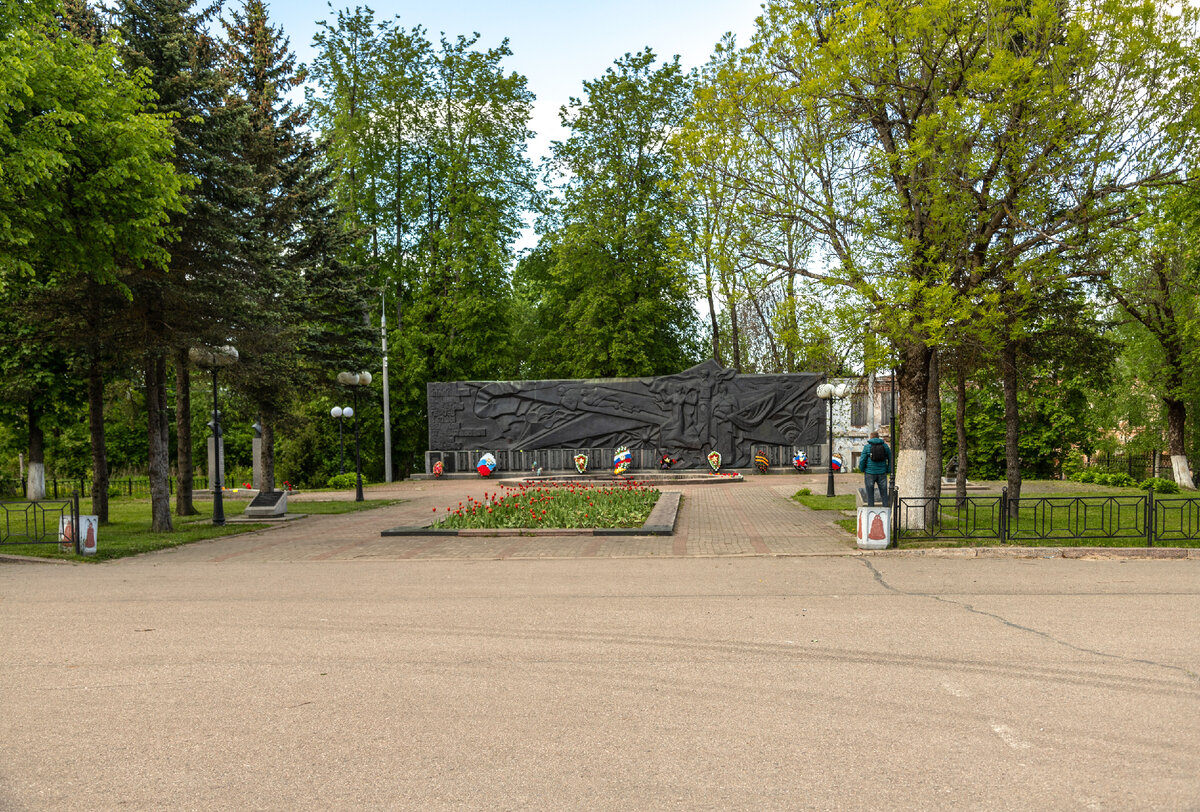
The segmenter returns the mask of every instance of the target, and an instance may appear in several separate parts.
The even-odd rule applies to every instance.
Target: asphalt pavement
[[[629,549],[587,548],[596,538],[532,540],[502,556],[515,539],[459,538],[440,551],[431,538],[379,539],[378,530],[419,515],[453,493],[444,483],[406,484],[405,504],[378,511],[307,519],[249,537],[220,539],[108,564],[0,564],[0,800],[1,809],[1200,809],[1200,560],[1097,560],[860,556],[832,522],[784,499],[790,486],[765,480],[684,496],[682,550],[674,538],[626,540]],[[809,541],[789,549],[788,531]]]

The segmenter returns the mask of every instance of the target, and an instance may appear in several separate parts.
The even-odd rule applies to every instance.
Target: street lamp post
[[[835,485],[832,461],[833,455],[833,407],[834,399],[844,397],[849,391],[849,386],[843,383],[835,385],[826,383],[817,386],[816,393],[817,397],[829,401],[828,436],[829,448],[827,496],[832,498],[835,494]]]
[[[349,406],[343,407],[336,406],[331,409],[330,413],[332,417],[338,420],[339,430],[340,470],[341,475],[345,473],[344,447],[343,432],[343,419],[353,418],[355,413],[353,408]]]
[[[238,351],[232,346],[227,345],[222,347],[202,348],[190,348],[189,357],[192,362],[203,368],[211,369],[213,392],[213,419],[211,425],[214,442],[214,462],[212,475],[213,499],[213,508],[212,525],[223,526],[226,522],[223,507],[223,483],[221,459],[222,433],[218,403],[217,373],[219,368],[232,365],[239,359]]]
[[[359,373],[343,372],[338,374],[337,381],[344,386],[350,387],[353,393],[354,403],[352,414],[358,412],[358,392],[360,388],[371,383],[372,377],[369,372],[364,371]],[[356,501],[364,501],[364,497],[361,473],[361,459],[360,446],[359,419],[355,419],[356,491]]]

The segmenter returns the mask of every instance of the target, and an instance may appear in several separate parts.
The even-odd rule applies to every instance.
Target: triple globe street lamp
[[[832,460],[833,454],[833,407],[834,399],[844,398],[851,390],[851,386],[845,383],[837,384],[824,383],[817,386],[816,391],[817,397],[823,400],[828,400],[829,404],[828,434],[829,450],[829,467],[827,491],[827,496],[832,498],[835,494],[835,486]]]
[[[335,406],[330,411],[331,417],[337,419],[339,427],[340,474],[345,474],[344,446],[343,433],[343,423],[344,419],[350,419],[354,417],[355,412],[353,408],[349,406]]]
[[[210,369],[212,374],[213,400],[213,420],[209,423],[214,441],[214,462],[210,477],[213,490],[213,506],[212,525],[223,526],[226,522],[223,507],[223,472],[221,460],[222,444],[222,433],[218,403],[217,373],[219,368],[231,366],[238,360],[239,356],[237,349],[229,344],[221,347],[194,347],[189,349],[189,359],[201,368]]]
[[[352,409],[342,409],[342,415],[351,417],[358,412],[358,393],[360,388],[369,385],[373,379],[369,372],[364,371],[359,373],[343,372],[338,373],[337,378],[338,383],[351,389],[354,397],[354,404]],[[364,501],[364,497],[361,473],[361,464],[359,420],[355,420],[355,425],[356,501]],[[339,428],[341,424],[339,420]]]

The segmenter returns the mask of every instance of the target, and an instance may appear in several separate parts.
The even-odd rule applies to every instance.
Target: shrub
[[[1122,472],[1116,472],[1097,475],[1094,481],[1099,484],[1111,487],[1134,487],[1137,483],[1128,473]]]
[[[342,490],[356,487],[357,479],[355,473],[346,473],[332,476],[327,482],[327,488]],[[363,485],[367,484],[367,479],[364,475],[363,480]]]
[[[1082,483],[1092,483],[1096,481],[1097,473],[1096,471],[1089,469],[1083,469],[1073,476],[1072,479]]]
[[[801,488],[796,494],[796,496],[809,496],[813,493],[810,488]]]
[[[1160,477],[1149,477],[1138,485],[1141,490],[1147,490],[1152,487],[1156,493],[1171,494],[1176,494],[1180,492],[1178,484],[1172,480]]]

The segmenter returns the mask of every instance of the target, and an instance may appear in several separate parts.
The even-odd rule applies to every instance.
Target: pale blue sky
[[[434,41],[442,31],[450,37],[480,33],[480,47],[492,47],[507,37],[514,55],[505,62],[507,69],[524,74],[538,101],[532,126],[539,136],[529,149],[534,160],[545,154],[550,140],[563,138],[556,113],[569,97],[582,95],[582,82],[598,77],[621,55],[650,46],[661,59],[678,54],[685,68],[699,67],[709,59],[714,45],[727,30],[736,34],[740,44],[749,40],[762,0],[610,0],[600,3],[539,0],[450,0],[434,3],[365,4],[374,9],[377,20],[397,15],[403,27],[423,26]],[[313,55],[311,43],[317,20],[336,18],[336,10],[353,6],[349,3],[334,3],[332,12],[324,0],[268,0],[271,20],[282,27],[299,59],[307,63]]]

